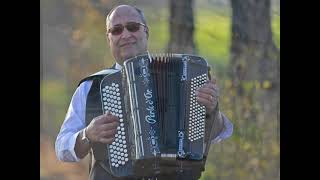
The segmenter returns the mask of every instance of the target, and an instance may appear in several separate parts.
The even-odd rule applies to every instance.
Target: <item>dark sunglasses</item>
[[[130,32],[136,32],[140,29],[140,25],[141,25],[147,28],[147,26],[145,24],[136,22],[130,22],[126,23],[124,26],[121,24],[115,25],[115,26],[107,30],[107,33],[111,33],[113,35],[118,35],[122,34],[122,33],[124,29],[124,27]]]

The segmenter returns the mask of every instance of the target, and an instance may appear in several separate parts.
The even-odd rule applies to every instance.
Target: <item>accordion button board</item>
[[[120,70],[114,74],[111,74],[109,78],[114,79],[100,87],[103,112],[105,113],[109,112],[114,115],[118,117],[120,123],[118,127],[117,126],[117,131],[115,135],[115,140],[111,144],[107,145],[105,150],[108,157],[106,157],[107,163],[110,167],[111,172],[115,175],[130,174],[131,164],[129,158],[132,159],[129,154],[128,135],[128,131],[126,121],[125,123],[123,112],[124,112],[123,103],[123,99],[121,91]]]
[[[208,81],[208,65],[205,59],[198,56],[179,54],[172,54],[168,56],[152,56],[149,54],[145,54],[126,60],[122,69],[112,74],[106,75],[101,82],[100,92],[104,113],[110,112],[119,118],[120,124],[117,128],[115,139],[111,144],[106,145],[107,154],[106,163],[114,176],[121,177],[133,175],[150,175],[161,172],[161,165],[168,163],[181,168],[180,161],[201,161],[204,156],[204,147],[211,144],[204,144],[204,138],[206,133],[206,110],[204,106],[200,105],[197,101],[195,92]]]

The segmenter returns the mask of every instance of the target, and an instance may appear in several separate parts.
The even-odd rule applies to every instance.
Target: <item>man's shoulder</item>
[[[108,69],[104,69],[93,74],[92,74],[89,76],[87,77],[91,77],[94,76],[92,77],[97,76],[103,76],[114,73],[120,70],[110,68]]]
[[[119,70],[111,68],[107,68],[109,69],[104,69],[90,75],[86,77],[81,80],[80,81],[78,85],[78,86],[82,83],[86,81],[88,81],[92,80],[96,78],[103,78],[105,76],[116,72],[119,71]]]

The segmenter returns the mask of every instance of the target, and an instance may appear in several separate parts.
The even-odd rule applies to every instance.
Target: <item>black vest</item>
[[[79,82],[79,86],[83,81],[93,80],[92,85],[87,97],[86,104],[86,116],[85,114],[86,127],[90,123],[92,119],[98,116],[103,114],[101,101],[100,91],[100,83],[103,78],[107,75],[115,72],[118,70],[112,69],[116,66],[111,67],[113,68],[100,71],[83,79]],[[105,180],[114,179],[118,180],[123,179],[139,179],[137,178],[117,178],[111,175],[109,167],[106,162],[108,162],[107,156],[108,157],[106,149],[104,144],[98,143],[94,143],[91,150],[89,155],[90,157],[89,173],[90,171],[89,180]],[[166,180],[171,179],[195,180],[200,178],[202,170],[204,172],[204,165],[206,161],[206,157],[198,166],[190,169],[186,171],[178,171],[172,174],[168,175],[163,175],[157,176],[157,180],[162,180],[162,179]],[[211,136],[207,136],[206,140],[209,141]],[[206,152],[208,152],[209,148],[206,148]],[[147,177],[143,179],[149,179]]]
[[[99,93],[100,91],[100,83],[103,78],[107,75],[117,71],[113,67],[110,69],[102,70],[83,79],[79,82],[78,86],[85,81],[93,81],[87,97],[86,102],[86,111],[85,118],[86,126],[88,126],[92,120],[94,118],[98,116],[103,114],[101,101],[100,99],[101,97]],[[105,145],[100,143],[93,143],[92,148],[89,155],[90,159],[89,172],[90,173],[89,178],[91,180],[100,180],[119,179],[112,176],[108,167],[104,162],[107,161],[106,157],[108,156],[105,149]]]

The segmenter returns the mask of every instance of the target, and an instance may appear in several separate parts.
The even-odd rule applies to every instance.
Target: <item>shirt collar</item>
[[[120,64],[116,63],[115,65],[115,69],[120,70],[122,69],[122,66]]]

